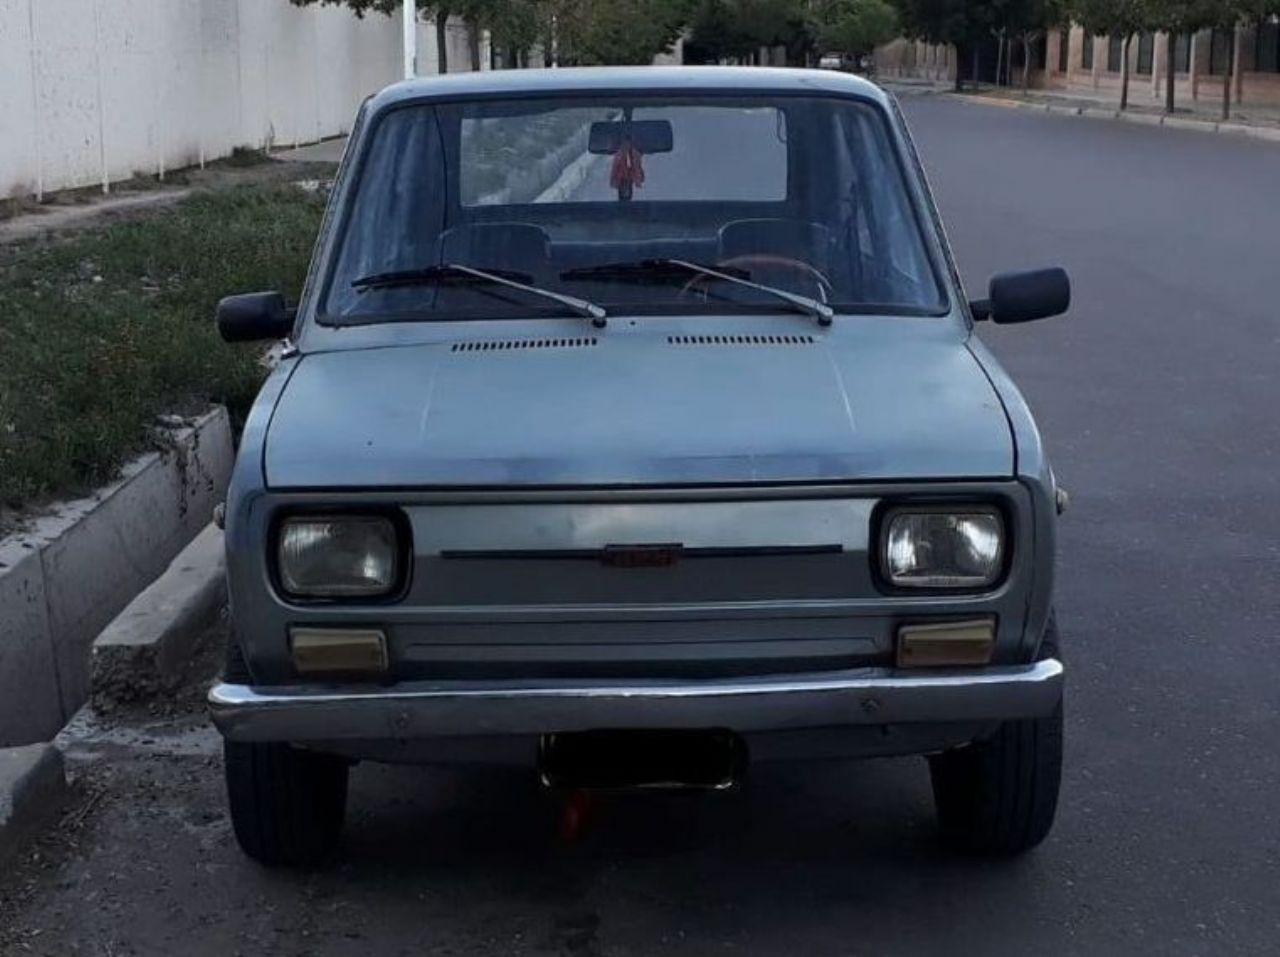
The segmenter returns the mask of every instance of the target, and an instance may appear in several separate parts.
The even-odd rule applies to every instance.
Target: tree
[[[816,54],[836,52],[857,57],[873,52],[876,47],[894,38],[898,31],[897,11],[884,0],[818,0],[808,12],[810,30]]]
[[[1210,25],[1215,15],[1215,10],[1224,0],[1145,0],[1148,24],[1166,33],[1166,112],[1172,114],[1175,110],[1175,84],[1176,72],[1175,53],[1177,37],[1183,34],[1192,34]]]
[[[448,73],[447,36],[447,20],[453,11],[447,0],[435,0],[435,2],[420,2],[418,6],[419,17],[423,19],[434,19],[436,40],[438,55],[438,73]],[[293,5],[301,7],[313,5],[317,3],[328,6],[348,6],[357,18],[362,18],[371,11],[388,15],[398,12],[402,7],[402,0],[289,0]]]
[[[499,0],[500,6],[487,22],[495,50],[501,51],[504,64],[511,67],[527,66],[529,50],[537,45],[549,48],[550,18],[546,3],[541,0]]]
[[[319,3],[323,5],[344,6],[349,7],[357,18],[363,18],[365,14],[371,11],[389,15],[400,9],[401,5],[400,0],[289,0],[293,5],[301,7]]]
[[[1122,73],[1120,111],[1127,110],[1130,81],[1130,47],[1133,36],[1142,31],[1148,22],[1148,0],[1069,0],[1068,14],[1084,28],[1087,43],[1096,35],[1118,36],[1122,38]]]
[[[1022,48],[1022,88],[1025,93],[1029,88],[1032,44],[1042,36],[1050,26],[1066,21],[1067,15],[1062,0],[996,0],[995,11],[1002,33],[1019,40]]]
[[[978,44],[989,35],[997,20],[995,4],[989,0],[901,0],[895,0],[904,35],[932,44],[950,44],[956,47],[958,55],[962,49],[971,47],[973,51],[973,78],[976,84],[978,73]],[[955,87],[959,91],[964,84],[957,64]]]
[[[813,38],[805,0],[700,0],[690,17],[690,34],[686,49],[692,48],[695,57],[705,61],[716,62],[724,59],[753,60],[762,47],[785,46],[789,63],[804,63],[813,51]]]
[[[1222,120],[1228,120],[1231,114],[1231,81],[1236,66],[1234,34],[1241,21],[1261,21],[1264,17],[1280,13],[1280,0],[1219,0],[1215,3],[1206,3],[1203,18],[1206,26],[1221,30],[1229,34],[1226,59],[1223,72]]]
[[[437,73],[442,74],[448,74],[448,59],[447,26],[449,18],[453,12],[447,0],[435,0],[435,2],[419,3],[419,17],[433,19],[437,53]]]
[[[672,48],[689,18],[690,6],[689,0],[548,0],[550,12],[555,17],[555,30],[560,62],[581,65],[627,64],[638,65],[650,63],[656,55]]]

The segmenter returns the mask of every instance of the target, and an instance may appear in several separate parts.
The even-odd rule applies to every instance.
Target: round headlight
[[[399,551],[395,526],[388,518],[380,516],[314,516],[288,518],[281,524],[278,542],[278,563],[280,582],[287,594],[298,597],[374,597],[388,594],[396,587],[399,576]]]
[[[1001,574],[1004,552],[1004,529],[1000,514],[993,509],[958,509],[953,511],[902,510],[890,515],[884,536],[883,566],[890,583],[903,587],[936,588],[981,588],[993,584]]]

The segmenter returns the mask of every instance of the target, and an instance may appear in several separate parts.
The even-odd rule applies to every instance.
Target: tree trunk
[[[1022,89],[1025,95],[1029,91],[1031,42],[1029,36],[1024,34],[1022,38],[1023,57],[1024,57],[1022,76]]]
[[[447,22],[449,14],[447,8],[439,7],[436,12],[435,31],[438,60],[438,74],[444,74],[448,73],[447,32]]]
[[[1175,80],[1176,70],[1174,57],[1176,38],[1174,31],[1170,30],[1166,36],[1166,113],[1173,114],[1175,107]]]
[[[995,85],[998,87],[1002,85],[1002,76],[1004,68],[1005,42],[1003,34],[998,36],[997,49],[997,64],[995,76]]]
[[[468,42],[471,70],[478,73],[481,69],[481,27],[476,21],[472,20],[467,23]]]
[[[1227,45],[1227,59],[1223,81],[1223,97],[1222,120],[1229,120],[1231,115],[1231,92],[1232,78],[1234,70],[1235,40],[1233,27],[1233,35]]]
[[[1122,77],[1121,86],[1120,111],[1127,110],[1130,79],[1130,47],[1132,35],[1128,34],[1124,38],[1122,49]]]

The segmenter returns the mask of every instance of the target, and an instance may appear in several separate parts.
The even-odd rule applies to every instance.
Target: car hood
[[[1008,477],[1014,469],[1014,449],[1004,410],[983,369],[961,340],[893,334],[863,341],[854,336],[658,336],[611,330],[596,338],[418,344],[302,355],[274,411],[265,449],[266,483],[274,488],[555,485],[637,485]]]

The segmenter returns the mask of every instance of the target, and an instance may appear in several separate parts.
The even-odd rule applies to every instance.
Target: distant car
[[[351,762],[523,761],[555,787],[731,786],[750,759],[927,754],[942,835],[977,853],[1018,853],[1045,838],[1055,814],[1061,765],[1063,672],[1052,610],[1057,489],[1033,418],[1015,385],[973,332],[974,321],[1025,322],[1065,311],[1070,287],[1061,269],[997,277],[984,301],[966,299],[914,149],[895,103],[874,86],[845,74],[761,69],[650,68],[495,72],[396,84],[368,101],[357,119],[296,315],[275,292],[233,296],[218,306],[225,339],[289,338],[246,423],[224,514],[232,631],[224,680],[210,691],[212,717],[224,736],[230,815],[243,850],[267,864],[301,863],[324,857],[339,839]]]

